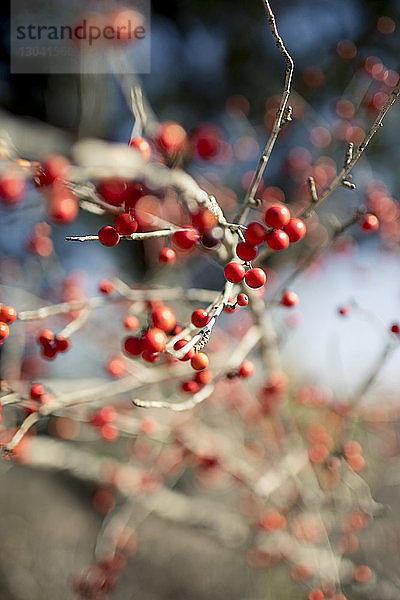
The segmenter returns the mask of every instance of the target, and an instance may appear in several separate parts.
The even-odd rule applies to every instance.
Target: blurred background
[[[364,205],[381,219],[379,233],[367,235],[355,224],[329,254],[323,256],[293,285],[301,304],[288,315],[277,308],[275,318],[284,338],[283,365],[295,380],[328,388],[343,397],[355,391],[371,370],[385,343],[381,331],[400,318],[400,258],[399,106],[395,105],[353,173],[356,190],[339,189],[328,199],[311,226],[305,247],[275,258],[269,264],[271,286],[267,290],[266,297],[301,257],[301,252],[326,239],[333,216],[342,223],[351,217],[354,208]],[[151,72],[138,77],[158,119],[179,121],[193,140],[199,131],[210,131],[218,146],[211,162],[195,154],[183,164],[200,185],[219,199],[228,218],[235,214],[238,202],[242,200],[273,121],[282,91],[284,63],[272,40],[261,1],[215,0],[151,1]],[[348,142],[359,144],[396,83],[400,50],[399,0],[290,0],[272,3],[281,35],[296,63],[292,98],[293,122],[283,129],[257,196],[267,204],[272,198],[289,203],[294,212],[303,206],[308,193],[303,183],[311,173],[321,190],[342,165]],[[220,290],[223,284],[222,270],[203,253],[164,274],[157,264],[158,247],[126,244],[112,250],[97,245],[65,244],[65,236],[95,233],[107,220],[83,213],[70,225],[52,227],[54,253],[49,258],[32,255],[25,246],[36,223],[46,218],[41,197],[31,185],[25,203],[12,207],[0,206],[1,300],[23,310],[58,300],[59,284],[67,278],[87,295],[96,294],[100,278],[118,277],[131,284],[155,282],[165,285],[183,284]],[[2,466],[6,492],[0,495],[0,532],[5,541],[0,552],[0,600],[72,598],[68,582],[71,573],[90,561],[102,518],[90,512],[86,501],[92,490],[72,477],[33,472],[26,467],[13,468],[7,463]],[[73,143],[86,136],[124,143],[129,141],[133,122],[119,75],[10,74],[9,12],[1,5],[0,80],[0,131],[7,132],[21,157],[36,160],[56,151],[68,155]],[[265,575],[251,570],[233,542],[224,545],[191,527],[164,520],[156,514],[144,521],[143,543],[114,598],[168,599],[229,597],[244,600],[267,598]],[[34,343],[23,356],[18,345],[6,354],[0,349],[2,377],[22,371],[26,377],[83,377],[97,380],[104,377],[104,350],[90,334],[102,327],[109,357],[120,349],[120,335],[113,335],[109,320],[95,316],[89,329],[77,335],[76,350],[50,365],[36,364]],[[384,367],[366,403],[385,397],[398,403],[399,371],[397,354]],[[338,308],[355,302],[363,308],[344,318],[338,315]],[[298,598],[297,592],[285,587],[282,598]]]

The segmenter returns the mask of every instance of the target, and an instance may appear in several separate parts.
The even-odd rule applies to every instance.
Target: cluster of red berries
[[[34,225],[33,231],[28,241],[27,247],[28,251],[42,258],[47,258],[52,254],[53,250],[53,243],[50,237],[51,231],[50,225],[45,222],[39,222]]]
[[[115,409],[111,406],[105,406],[100,409],[96,411],[91,415],[89,420],[90,424],[98,428],[99,433],[104,440],[110,442],[115,441],[118,437],[118,430],[114,424],[117,418],[117,413]]]
[[[236,284],[240,283],[244,280],[248,287],[255,289],[264,286],[267,280],[267,276],[264,270],[258,267],[251,268],[246,270],[246,266],[231,260],[224,268],[224,277],[230,282]]]
[[[17,317],[17,313],[14,307],[10,306],[4,306],[0,305],[0,347],[4,341],[9,335],[9,325],[15,321]]]
[[[264,214],[264,222],[267,228],[262,224],[258,222],[253,222],[248,225],[244,235],[246,242],[239,244],[236,251],[239,258],[246,261],[253,260],[257,254],[256,247],[265,242],[268,247],[275,251],[280,251],[286,249],[290,243],[296,243],[302,239],[306,232],[306,227],[303,221],[299,218],[292,218],[288,206],[275,204],[269,207]]]
[[[67,351],[70,347],[70,340],[62,336],[56,336],[52,330],[44,329],[39,332],[37,339],[37,343],[41,346],[41,357],[47,360],[53,360],[58,353],[63,353]]]
[[[224,305],[223,311],[227,313],[232,313],[237,311],[239,307],[243,307],[248,305],[249,301],[249,299],[247,295],[243,293],[239,293],[235,300],[235,298],[229,298],[227,304]]]
[[[44,197],[48,210],[48,216],[54,223],[61,224],[68,224],[75,220],[78,214],[78,202],[75,194],[68,186],[66,182],[70,166],[69,162],[65,157],[57,155],[53,155],[45,159],[42,164],[37,166],[33,176],[33,181]]]
[[[98,233],[99,242],[108,247],[112,247],[118,244],[120,240],[120,236],[128,236],[136,232],[138,228],[138,223],[134,215],[127,213],[124,213],[117,215],[114,221],[114,227],[108,225],[101,228]]]

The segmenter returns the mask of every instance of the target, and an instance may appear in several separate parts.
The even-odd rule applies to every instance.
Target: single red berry
[[[97,191],[102,198],[109,204],[116,206],[121,206],[129,197],[129,191],[130,191],[126,182],[120,179],[116,178],[106,178],[99,182],[97,186]]]
[[[203,328],[204,327],[209,323],[210,319],[209,315],[207,311],[203,309],[197,309],[192,313],[191,317],[191,321],[194,326],[199,328]]]
[[[37,383],[33,384],[30,389],[30,398],[34,400],[40,400],[41,396],[45,393],[45,389],[44,388],[41,384]]]
[[[191,380],[182,383],[181,388],[182,391],[190,394],[194,394],[198,392],[199,390],[199,384],[195,381]]]
[[[17,173],[3,173],[0,177],[0,198],[4,204],[8,204],[9,205],[17,203],[24,195],[26,191],[26,185],[25,178],[21,174]]]
[[[70,348],[71,344],[70,340],[69,339],[62,336],[56,336],[55,339],[55,346],[56,352],[60,352],[61,353],[65,352]]]
[[[106,369],[108,373],[112,376],[116,378],[118,378],[122,377],[125,373],[126,369],[124,360],[120,357],[117,356],[107,361],[106,365]]]
[[[182,126],[175,122],[169,121],[170,122],[165,122],[160,125],[157,137],[157,142],[161,150],[170,155],[175,155],[183,151],[185,147],[187,139],[186,133]]]
[[[257,222],[253,222],[248,225],[246,230],[244,234],[246,241],[249,245],[254,246],[260,245],[265,239],[266,235],[266,231],[265,226]]]
[[[217,220],[214,214],[210,210],[206,209],[203,209],[193,214],[192,215],[192,222],[193,224],[199,232],[204,233],[211,229],[217,225]]]
[[[191,365],[194,370],[199,371],[203,370],[207,368],[209,364],[209,360],[207,355],[206,354],[202,352],[197,352],[191,359]]]
[[[99,230],[98,235],[99,240],[104,246],[111,247],[115,246],[119,243],[120,237],[117,231],[113,227],[109,226],[105,226]]]
[[[48,215],[51,220],[57,224],[68,224],[74,221],[78,215],[79,207],[76,195],[62,182],[55,181],[53,185],[50,201],[48,208]]]
[[[65,179],[67,176],[69,166],[69,162],[64,156],[58,155],[51,155],[46,158],[43,162],[41,166],[41,171],[39,174],[39,181],[41,186],[47,186],[51,184],[58,179]]]
[[[361,228],[363,231],[367,231],[369,232],[377,230],[379,227],[379,221],[375,214],[368,213],[363,216],[363,217],[360,223]]]
[[[0,321],[4,322],[8,324],[13,322],[15,321],[17,317],[17,313],[14,307],[10,306],[2,306],[0,312]]]
[[[224,275],[227,280],[228,281],[235,284],[240,283],[243,279],[245,275],[246,271],[244,266],[236,262],[230,262],[225,266],[224,271]]]
[[[257,249],[253,246],[252,246],[247,243],[242,242],[237,245],[236,250],[236,254],[238,258],[246,262],[249,262],[253,260],[257,255]]]
[[[182,339],[177,341],[174,345],[174,350],[177,351],[181,350],[184,346],[186,346],[188,342],[187,340]],[[195,351],[193,347],[192,347],[183,357],[178,360],[185,361],[187,361],[191,359],[195,353]]]
[[[224,306],[223,311],[226,313],[233,313],[237,311],[239,307],[239,306],[237,303],[235,298],[229,298],[227,302]]]
[[[162,352],[165,348],[167,341],[166,335],[162,329],[154,327],[146,331],[143,337],[144,343],[144,349],[151,353]]]
[[[366,565],[362,565],[357,567],[354,571],[353,576],[354,581],[358,583],[364,583],[369,580],[372,576],[372,572],[370,568]]]
[[[338,308],[338,314],[340,314],[342,316],[346,316],[350,311],[351,310],[349,306],[342,306]]]
[[[141,137],[133,137],[129,142],[129,147],[139,151],[143,158],[146,162],[150,160],[151,154],[151,149],[150,145],[147,140]]]
[[[123,213],[115,217],[114,223],[114,227],[116,231],[117,231],[119,235],[130,235],[136,232],[137,228],[138,228],[138,224],[134,216],[128,213]]]
[[[38,343],[43,346],[51,344],[54,340],[54,333],[50,330],[46,329],[39,331],[38,339]]]
[[[246,273],[244,278],[247,285],[251,288],[257,288],[261,287],[265,284],[267,280],[267,276],[263,269],[256,267],[251,269]]]
[[[125,338],[123,342],[123,349],[125,353],[129,356],[137,356],[141,355],[144,349],[143,339],[138,337],[130,336]]]
[[[290,243],[295,243],[302,239],[306,232],[306,226],[302,220],[298,218],[291,218],[287,224],[283,228],[284,232],[289,236]]]
[[[10,331],[8,328],[8,327],[7,323],[2,323],[4,322],[0,321],[0,340],[2,341],[9,337]]]
[[[203,386],[209,384],[212,380],[213,375],[211,371],[204,369],[206,370],[199,371],[195,373],[194,380],[201,386]]]
[[[149,352],[148,350],[144,350],[142,354],[142,358],[145,362],[152,363],[156,362],[159,358],[160,357],[160,353],[158,352]]]
[[[321,589],[314,589],[310,591],[307,597],[307,600],[324,600],[325,596]]]
[[[272,250],[277,251],[281,251],[287,248],[290,242],[288,234],[282,230],[278,229],[272,231],[267,234],[266,239],[266,243]]]
[[[167,333],[169,333],[174,329],[176,325],[176,318],[174,313],[169,307],[165,306],[161,306],[154,309],[151,314],[150,319],[154,327],[159,328]]]
[[[244,360],[246,361],[243,361],[238,370],[238,377],[242,378],[246,378],[252,376],[254,372],[254,366],[252,362],[248,360]]]
[[[114,285],[108,280],[105,279],[100,281],[99,286],[99,290],[102,294],[107,295],[111,295],[115,290]]]
[[[390,329],[393,334],[398,335],[400,334],[400,324],[398,323],[394,323],[391,325],[391,329]],[[1,314],[0,316],[1,318]]]
[[[296,293],[291,291],[286,291],[282,296],[280,301],[281,305],[288,307],[292,307],[298,304],[299,300],[299,299]]]
[[[139,327],[139,322],[137,318],[133,315],[127,315],[124,319],[123,324],[124,328],[128,330],[135,330]]]
[[[247,306],[249,301],[249,299],[247,295],[243,293],[239,293],[236,300],[239,306]]]
[[[194,247],[195,243],[199,241],[200,237],[198,230],[192,227],[188,227],[187,229],[179,231],[174,232],[172,236],[172,240],[179,248],[188,250]]]
[[[160,249],[159,256],[159,262],[162,264],[170,264],[176,261],[176,255],[175,251],[171,248],[167,247]]]
[[[288,223],[290,219],[290,213],[289,209],[285,206],[274,205],[268,208],[264,216],[264,221],[267,226],[276,229],[280,229]]]

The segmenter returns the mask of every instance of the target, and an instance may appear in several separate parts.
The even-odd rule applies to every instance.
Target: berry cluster
[[[63,336],[59,335],[55,335],[54,332],[48,329],[44,329],[39,332],[37,339],[37,342],[41,348],[41,357],[47,360],[53,360],[58,353],[64,353],[70,348],[71,344],[69,339]]]

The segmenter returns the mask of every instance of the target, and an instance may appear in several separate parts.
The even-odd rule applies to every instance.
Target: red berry
[[[257,250],[255,247],[243,242],[242,242],[237,245],[236,250],[236,254],[238,258],[246,262],[249,262],[253,260],[257,255]]]
[[[211,229],[217,225],[217,220],[215,216],[212,212],[207,209],[203,209],[193,214],[192,215],[192,222],[193,224],[199,232],[204,233]]]
[[[194,379],[200,386],[202,386],[206,385],[212,381],[212,376],[213,378],[212,372],[208,370],[201,370],[203,371],[199,371],[195,374]]]
[[[288,235],[284,230],[276,229],[267,234],[266,239],[266,243],[272,250],[276,251],[280,251],[286,249],[289,245],[290,240]]]
[[[290,211],[286,206],[272,205],[266,212],[264,216],[264,221],[268,227],[275,229],[280,229],[289,222],[290,218]]]
[[[123,349],[125,353],[129,356],[137,356],[141,355],[144,349],[144,344],[142,338],[132,336],[128,336],[123,342]]]
[[[245,281],[247,285],[251,288],[257,288],[261,287],[265,284],[267,280],[267,276],[263,269],[257,267],[249,270],[245,275]]]
[[[195,381],[192,380],[182,383],[181,387],[182,391],[190,394],[194,394],[198,392],[199,390],[199,384]]]
[[[13,322],[15,321],[17,317],[17,313],[14,307],[10,306],[3,306],[0,311],[0,321],[4,322],[8,324]]]
[[[254,366],[252,362],[248,360],[244,360],[246,361],[243,361],[238,370],[238,377],[242,378],[246,378],[251,376],[254,372]]]
[[[128,186],[126,182],[120,179],[116,178],[106,178],[101,181],[97,186],[97,191],[102,198],[109,204],[116,206],[121,206],[128,199],[129,195],[129,190]]]
[[[348,306],[342,306],[338,308],[338,312],[341,316],[345,316],[349,313],[350,309],[350,307]]]
[[[173,242],[181,249],[191,249],[195,244],[195,243],[199,241],[200,237],[198,230],[192,227],[188,227],[186,230],[178,231],[174,232],[172,238]]]
[[[306,226],[302,220],[298,218],[291,218],[287,224],[283,228],[284,232],[289,236],[290,243],[295,243],[302,239],[306,232]]]
[[[51,330],[46,329],[42,330],[41,330],[38,336],[38,343],[43,346],[51,344],[54,340],[54,334]]]
[[[237,311],[238,309],[238,305],[235,298],[229,298],[227,302],[224,306],[223,311],[226,313],[233,313]]]
[[[393,323],[391,326],[391,332],[394,334],[399,335],[400,333],[400,324],[398,323]],[[1,313],[0,316],[1,318]]]
[[[162,352],[165,348],[167,341],[166,335],[162,329],[154,327],[150,329],[145,333],[143,337],[144,343],[144,349],[152,353],[158,352]]]
[[[165,247],[160,250],[159,255],[159,262],[163,264],[170,264],[176,261],[176,255],[175,251],[171,248]]]
[[[207,368],[209,364],[209,360],[207,355],[205,353],[199,352],[198,351],[191,359],[191,365],[194,370],[199,371],[203,370]]]
[[[130,235],[136,232],[137,228],[138,228],[138,224],[134,216],[130,214],[126,213],[122,213],[115,218],[114,223],[114,227],[116,231],[117,231],[119,235]]]
[[[115,290],[114,285],[108,280],[105,279],[100,281],[99,286],[99,292],[105,295],[109,295],[112,294]]]
[[[307,597],[307,600],[324,600],[325,596],[321,589],[314,589],[310,591]]]
[[[363,583],[367,581],[372,577],[372,573],[371,569],[367,566],[365,565],[361,565],[354,570],[353,577],[354,581],[358,583]]]
[[[18,202],[26,192],[26,185],[25,178],[21,174],[17,173],[9,173],[5,172],[0,177],[0,197],[4,204],[14,204]]]
[[[66,338],[61,336],[56,336],[55,341],[55,346],[56,352],[60,352],[61,353],[65,352],[69,349],[71,344],[69,339]]]
[[[57,353],[55,346],[50,344],[46,344],[42,346],[41,353],[42,358],[44,358],[48,360],[50,360],[54,359]]]
[[[152,363],[156,362],[159,358],[160,357],[160,353],[158,352],[149,352],[148,350],[144,350],[142,354],[142,358],[145,362]]]
[[[4,322],[0,321],[0,340],[2,341],[9,337],[10,331],[8,328],[8,327],[7,323],[2,323]]]
[[[280,302],[282,306],[290,307],[294,306],[298,304],[299,299],[296,293],[291,291],[286,291],[283,295]]]
[[[65,179],[67,175],[69,164],[68,160],[64,156],[58,155],[53,155],[47,157],[43,162],[41,166],[41,173],[39,173],[39,181],[41,186],[51,185],[55,180],[60,179]]]
[[[247,306],[248,304],[249,300],[247,295],[243,293],[239,293],[236,300],[239,306]]]
[[[194,326],[200,328],[202,328],[206,326],[210,320],[210,319],[209,315],[207,311],[203,309],[197,309],[192,313],[191,317],[191,321]]]
[[[177,351],[181,350],[183,347],[187,345],[188,341],[183,339],[177,341],[174,345],[174,350]],[[189,361],[193,356],[195,352],[194,348],[192,347],[183,357],[178,360],[185,361]]]
[[[154,309],[150,315],[150,319],[154,327],[158,328],[168,333],[169,333],[175,328],[176,324],[176,318],[174,313],[169,307],[165,306],[161,306]]]
[[[127,315],[124,319],[123,324],[125,329],[130,330],[134,330],[138,328],[139,324],[139,322],[137,318],[133,315]]]
[[[55,181],[53,185],[48,211],[48,215],[51,220],[57,224],[69,224],[75,220],[79,211],[78,201],[74,193],[62,182]]]
[[[225,266],[224,271],[224,275],[227,280],[228,281],[235,284],[240,283],[243,279],[245,275],[246,271],[244,266],[238,263],[234,262],[230,262]]]
[[[35,383],[34,385],[33,383],[30,389],[30,398],[34,400],[39,400],[41,397],[45,392],[45,391],[44,387],[40,384],[39,383]]]
[[[139,151],[142,156],[142,157],[146,162],[150,160],[151,154],[151,148],[149,143],[144,138],[138,137],[133,137],[129,142],[129,146],[134,149],[138,151]]]
[[[99,240],[104,246],[111,247],[115,246],[119,243],[120,237],[117,231],[113,227],[109,226],[105,226],[99,230],[98,235]]]
[[[163,151],[170,155],[174,155],[180,153],[185,148],[187,137],[185,130],[178,123],[170,121],[171,122],[165,122],[160,125],[157,138],[157,142],[162,151]]]
[[[244,234],[246,241],[249,245],[256,246],[261,244],[265,239],[266,235],[266,231],[265,226],[257,222],[253,222],[248,225],[246,230]]]
[[[379,221],[377,217],[373,214],[368,213],[363,216],[363,217],[360,224],[362,230],[365,231],[374,231],[378,229],[379,227]]]

